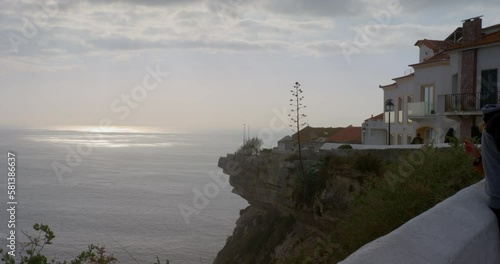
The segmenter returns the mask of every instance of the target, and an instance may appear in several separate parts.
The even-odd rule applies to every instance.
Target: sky
[[[296,82],[300,83],[304,98],[303,121],[315,127],[359,126],[366,119],[383,111],[383,92],[378,86],[391,83],[393,78],[404,75],[410,64],[418,62],[418,48],[413,45],[420,39],[444,39],[467,18],[483,15],[483,27],[500,23],[500,6],[495,1],[367,0],[342,1],[338,0],[253,0],[173,0],[115,1],[93,0],[71,1],[0,0],[0,112],[0,127],[27,126],[31,127],[64,125],[109,126],[150,126],[189,130],[240,130],[244,124],[254,131],[265,129],[277,130],[289,125],[291,90]]]

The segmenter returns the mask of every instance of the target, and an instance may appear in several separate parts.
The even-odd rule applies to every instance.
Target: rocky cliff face
[[[337,209],[347,203],[350,195],[360,189],[364,175],[352,171],[345,155],[306,153],[304,157],[307,179],[302,176],[297,155],[292,153],[272,153],[262,153],[258,156],[230,155],[220,158],[218,166],[223,169],[226,174],[230,175],[230,183],[234,188],[233,192],[247,200],[250,206],[240,212],[240,216],[232,236],[228,238],[226,245],[218,254],[213,263],[289,263],[293,260],[303,262],[297,256],[306,254],[310,262],[320,262],[322,257],[338,245],[328,245],[328,231],[336,221],[335,216]]]
[[[242,155],[230,155],[219,159],[219,165],[230,178],[230,183],[234,188],[233,192],[247,200],[250,206],[241,211],[234,232],[216,258],[215,263],[335,263],[342,260],[364,244],[391,231],[410,219],[434,206],[457,191],[482,178],[470,166],[471,158],[465,154],[460,146],[445,148],[436,148],[427,146],[420,149],[354,150],[332,150],[328,152],[305,153],[303,157],[305,173],[301,172],[299,158],[295,153],[278,152],[262,153],[256,156]],[[356,193],[360,193],[356,200],[352,199]]]

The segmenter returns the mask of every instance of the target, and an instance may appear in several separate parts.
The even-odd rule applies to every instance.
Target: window
[[[413,140],[413,136],[411,135],[407,135],[407,143],[405,144],[411,144],[412,140]]]
[[[390,122],[393,123],[395,122],[395,111],[389,111],[384,113],[384,120],[386,124],[388,123],[389,119],[389,114],[390,116]]]
[[[401,134],[397,134],[397,145],[402,145],[403,143],[402,144],[403,139],[403,135]]]
[[[411,96],[407,96],[407,123],[412,123],[412,120],[408,117],[412,114],[410,109],[409,106],[411,102],[412,104],[413,100],[413,95],[409,95]]]
[[[423,86],[422,89],[422,94],[421,94],[423,105],[423,114],[425,115],[430,114],[434,114],[434,87],[432,86]]]
[[[491,69],[489,70],[485,70],[481,71],[481,87],[480,104],[480,108],[487,104],[494,104],[498,103],[498,69]]]
[[[403,121],[403,97],[398,97],[398,123],[402,123]]]

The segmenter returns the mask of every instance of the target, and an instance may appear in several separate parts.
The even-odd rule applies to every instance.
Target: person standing
[[[481,110],[483,114],[483,119],[485,126],[482,134],[481,159],[485,175],[485,193],[489,196],[488,205],[497,217],[500,228],[500,104],[486,104]]]
[[[450,143],[456,140],[456,138],[454,134],[454,130],[453,128],[449,128],[448,132],[445,134],[445,138],[444,143]]]
[[[417,136],[414,138],[413,139],[411,143],[412,144],[423,144],[424,141],[423,140],[421,137],[420,133],[417,133]]]

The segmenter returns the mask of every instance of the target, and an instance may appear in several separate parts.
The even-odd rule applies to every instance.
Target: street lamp
[[[391,133],[390,132],[391,114],[391,113],[394,109],[394,102],[393,104],[392,99],[387,99],[385,103],[385,111],[388,112],[388,145],[391,145],[390,140]]]

